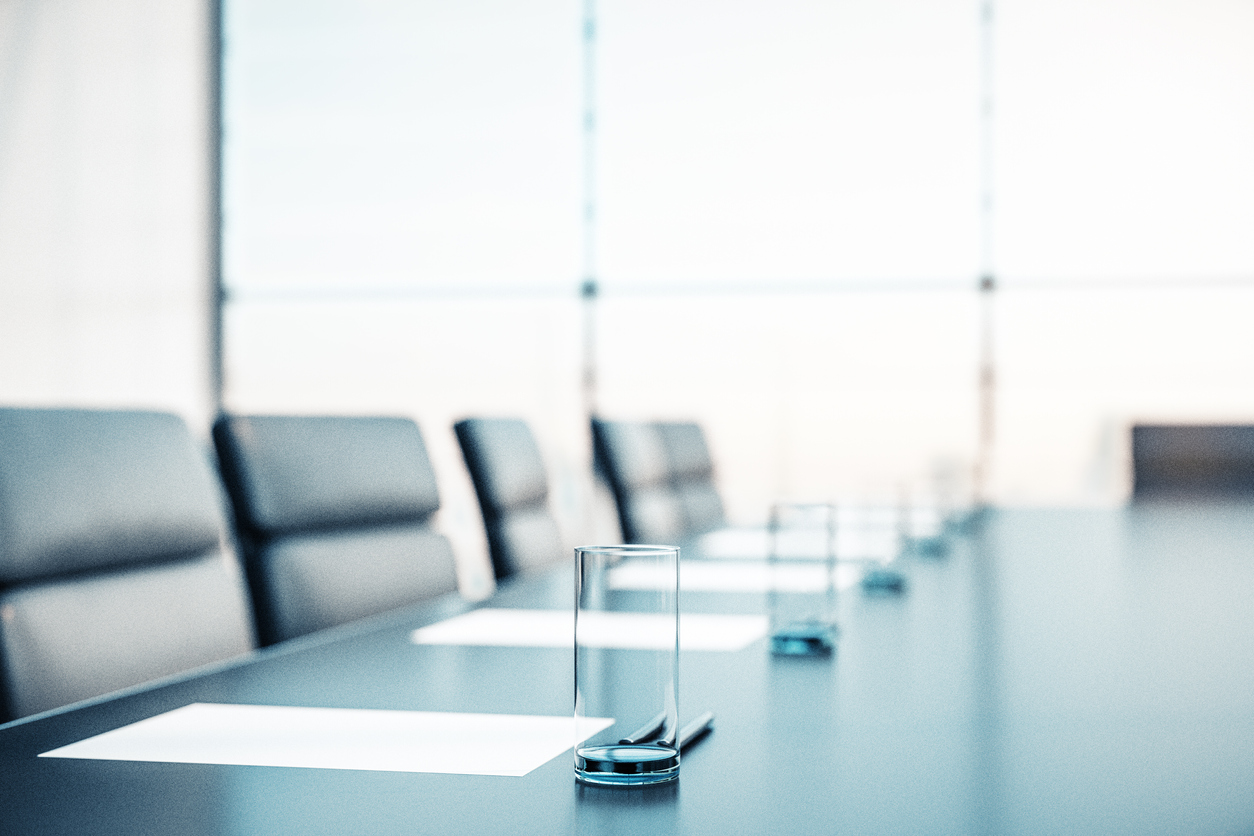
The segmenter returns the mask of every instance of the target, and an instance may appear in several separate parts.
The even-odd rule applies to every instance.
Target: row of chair
[[[713,465],[703,432],[697,423],[653,423],[592,420],[596,468],[610,486],[615,499],[623,540],[629,543],[684,543],[703,533],[725,525],[724,508],[713,480]],[[498,580],[548,561],[562,542],[547,506],[548,489],[544,465],[531,432],[524,422],[514,419],[466,419],[454,426],[482,510],[494,571]]]
[[[430,523],[441,502],[436,481],[418,425],[408,419],[383,417],[221,416],[212,431],[221,481],[179,417],[162,413],[48,409],[0,409],[0,677],[4,718],[19,717],[174,673],[455,590],[455,562],[450,544]],[[596,422],[593,427],[599,466],[612,484],[627,542],[672,542],[721,523],[722,513],[703,436],[697,426]],[[495,575],[501,580],[565,557],[560,533],[548,506],[547,471],[527,424],[511,419],[467,419],[454,426],[481,507]],[[242,578],[235,544],[244,557]]]

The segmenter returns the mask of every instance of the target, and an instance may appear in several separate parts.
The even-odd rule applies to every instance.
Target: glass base
[[[834,652],[835,646],[836,629],[835,625],[816,622],[788,624],[771,635],[771,652],[776,655],[791,656],[829,656]]]
[[[873,593],[899,594],[905,591],[905,579],[900,573],[885,569],[874,569],[866,573],[861,582],[864,590]]]
[[[578,748],[575,754],[575,768],[577,780],[583,783],[601,786],[637,786],[664,783],[676,780],[679,774],[679,753],[675,748],[655,745],[607,745]]]
[[[949,551],[949,544],[945,537],[940,535],[912,539],[909,547],[915,554],[926,557],[939,558],[947,556]]]

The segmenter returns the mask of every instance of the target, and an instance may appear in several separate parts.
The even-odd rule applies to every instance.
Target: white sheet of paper
[[[574,639],[574,617],[571,611],[504,609],[482,608],[413,631],[412,640],[419,644],[572,648]],[[746,615],[680,614],[680,650],[738,651],[767,634],[768,622],[766,616]],[[671,626],[666,616],[646,613],[597,613],[597,619],[585,621],[585,637],[591,646],[627,649],[663,649],[671,635]]]
[[[208,764],[416,772],[521,777],[572,747],[576,732],[573,716],[512,715],[196,703],[41,754],[45,757]],[[579,740],[587,739],[614,722],[607,718],[587,718],[587,725],[581,725]]]
[[[826,586],[826,568],[822,563],[788,564],[773,567],[763,561],[683,561],[680,572],[680,588],[687,591],[724,592],[766,592],[772,588],[789,592],[821,592]],[[673,582],[673,577],[658,566],[644,562],[627,562],[609,571],[610,588],[628,590],[645,590],[660,589]],[[847,589],[858,583],[865,568],[859,566],[840,565],[836,569],[836,589]]]

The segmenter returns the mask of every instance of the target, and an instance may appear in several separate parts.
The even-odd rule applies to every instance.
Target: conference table
[[[763,637],[737,648],[681,650],[679,693],[681,721],[709,709],[717,715],[713,732],[684,753],[678,782],[651,788],[597,788],[575,783],[569,747],[520,775],[125,760],[71,756],[76,744],[201,707],[271,707],[348,710],[351,717],[520,715],[569,719],[572,713],[572,649],[567,647],[416,643],[414,631],[476,609],[558,611],[572,607],[573,585],[570,565],[504,585],[480,605],[445,598],[270,648],[228,664],[0,727],[0,832],[7,834],[427,834],[603,833],[1254,834],[1254,506],[1213,504],[1138,506],[1119,509],[1010,509],[990,512],[972,533],[954,538],[947,554],[898,560],[909,586],[902,595],[870,595],[854,585],[840,593],[838,650],[831,658],[773,658]],[[680,598],[684,613],[756,617],[764,610],[762,593],[684,589]]]

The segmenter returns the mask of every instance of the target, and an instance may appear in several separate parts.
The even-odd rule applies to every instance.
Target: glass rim
[[[632,555],[674,553],[679,554],[680,546],[670,545],[636,544],[618,544],[616,545],[597,545],[575,546],[575,553],[595,553]]]

